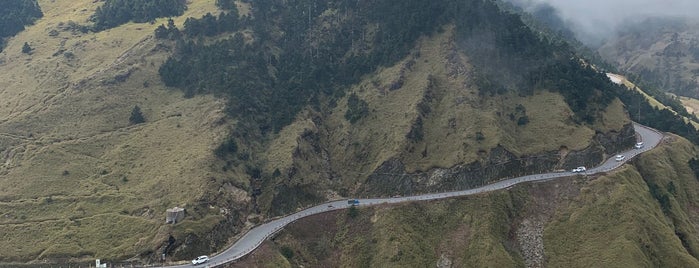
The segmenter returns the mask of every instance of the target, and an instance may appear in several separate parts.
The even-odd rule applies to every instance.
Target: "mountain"
[[[626,27],[615,37],[609,40],[598,49],[600,55],[605,59],[615,65],[619,66],[619,70],[641,77],[653,86],[678,95],[695,98],[699,97],[698,83],[699,69],[699,24],[688,20],[664,18],[650,18],[636,23],[631,23]]]
[[[0,57],[0,160],[0,227],[4,242],[0,247],[1,263],[82,263],[98,258],[114,263],[155,263],[165,254],[166,261],[184,260],[217,251],[255,224],[326,200],[352,197],[404,195],[469,188],[512,176],[593,165],[636,143],[632,125],[622,98],[628,89],[615,84],[563,42],[554,42],[528,27],[516,14],[501,10],[495,2],[478,0],[456,1],[318,1],[312,0],[190,1],[184,9],[173,0],[172,10],[148,1],[38,1],[45,16],[11,39]],[[473,232],[448,215],[450,210],[479,211],[486,214],[471,217],[483,227],[472,233],[487,237],[483,247],[505,243],[496,256],[477,253],[478,263],[522,264],[522,257],[512,253],[509,226],[521,216],[539,209],[526,189],[495,193],[491,211],[476,210],[492,195],[457,201],[433,213],[449,222],[454,232]],[[642,198],[643,206],[653,206],[653,199],[671,198],[658,190],[650,199],[633,166],[607,178],[565,186],[586,195],[585,183],[616,182],[619,175],[634,185],[633,191],[618,193],[626,198]],[[406,237],[386,238],[380,242],[408,241],[422,235],[435,238],[415,246],[427,248],[437,245],[445,232],[420,229],[430,222],[406,227]],[[679,252],[683,258],[692,255],[695,235],[683,224],[676,235],[664,233],[658,239],[672,244],[666,248],[677,250],[676,237],[686,236],[689,255]],[[165,224],[165,210],[176,206],[186,208],[186,217],[177,224]],[[433,204],[415,205],[413,212],[395,212],[394,223],[433,209]],[[570,206],[571,212],[596,209],[586,204],[596,194]],[[385,264],[348,256],[346,264]],[[666,169],[687,171],[685,157]],[[357,221],[377,223],[360,210]],[[564,231],[553,231],[555,239],[569,239]],[[21,53],[24,42],[32,45],[33,53]],[[337,213],[338,230],[349,228]],[[676,146],[690,152],[692,146],[678,141]],[[356,250],[371,250],[361,241],[355,244]],[[414,247],[401,254],[413,256]],[[667,217],[650,210],[656,218]]]
[[[248,198],[244,191],[231,188],[227,201],[218,200],[220,170],[210,166],[217,161],[212,152],[226,134],[224,103],[211,96],[182,97],[182,93],[166,89],[158,77],[157,68],[168,56],[168,52],[153,39],[156,24],[128,24],[101,32],[83,32],[81,26],[89,25],[89,18],[102,3],[91,1],[38,1],[44,16],[11,39],[1,55],[0,118],[0,223],[3,243],[0,247],[0,262],[93,262],[93,258],[112,260],[147,257],[158,250],[171,234],[179,239],[206,240],[202,245],[216,245],[216,234],[209,232],[218,224],[228,226],[220,209],[225,201],[225,209],[246,208]],[[165,225],[165,210],[176,206],[187,208],[188,222],[175,226]],[[187,16],[199,16],[216,9],[214,2],[198,1],[189,5]],[[139,106],[146,123],[131,125],[129,118],[135,106]],[[23,43],[29,43],[33,49],[31,54],[21,53]],[[227,236],[219,239],[218,245],[226,244]],[[181,25],[185,18],[175,18]]]
[[[0,50],[1,52],[5,44],[5,39],[11,37],[25,29],[25,26],[33,24],[36,19],[41,18],[43,14],[40,9],[36,0],[10,0],[3,3],[3,7],[0,11]],[[29,52],[30,48],[25,51]]]
[[[698,267],[699,263],[697,259],[699,238],[695,227],[699,220],[695,206],[699,200],[696,163],[696,146],[677,136],[670,134],[659,148],[645,154],[619,170],[597,176],[585,177],[581,176],[551,181],[516,186],[511,189],[464,198],[353,209],[322,214],[309,217],[292,224],[249,256],[225,267],[415,267],[465,267],[469,266],[530,267]]]

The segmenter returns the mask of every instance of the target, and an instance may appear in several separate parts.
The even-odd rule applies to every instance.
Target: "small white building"
[[[185,214],[185,209],[183,208],[176,207],[171,209],[167,209],[166,214],[166,223],[170,223],[174,224],[181,221],[184,218]]]

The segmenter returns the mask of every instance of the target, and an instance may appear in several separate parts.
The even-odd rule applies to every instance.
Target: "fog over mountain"
[[[556,10],[556,14],[575,32],[578,39],[591,46],[595,46],[612,35],[621,27],[630,22],[636,22],[649,17],[673,17],[699,19],[699,1],[695,0],[588,0],[582,1],[560,0],[507,0],[531,12],[552,7]]]

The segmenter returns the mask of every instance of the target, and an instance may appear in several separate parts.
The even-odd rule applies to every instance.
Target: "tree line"
[[[24,30],[25,26],[33,24],[39,18],[43,17],[43,14],[36,0],[6,0],[2,2],[2,8],[0,8],[0,52],[4,46],[4,38],[11,37]]]
[[[135,22],[139,23],[148,22],[161,17],[169,17],[182,15],[186,9],[186,0],[106,0],[104,4],[96,9],[95,13],[92,15],[91,20],[94,24],[92,30],[99,31],[116,27],[129,22]]]
[[[177,52],[160,67],[160,75],[166,85],[183,89],[187,94],[212,93],[228,97],[228,113],[255,123],[263,133],[277,131],[292,121],[295,114],[307,105],[315,105],[319,98],[337,99],[345,94],[344,89],[381,66],[389,66],[406,57],[420,36],[433,34],[449,23],[456,25],[458,46],[465,52],[478,72],[477,85],[483,95],[499,94],[510,91],[529,95],[538,90],[549,90],[561,93],[575,114],[573,119],[580,123],[593,123],[616,96],[630,93],[619,86],[609,82],[607,77],[579,57],[567,43],[537,34],[521,20],[520,15],[504,11],[491,1],[475,0],[457,1],[381,0],[375,1],[259,0],[251,3],[254,17],[239,17],[235,7],[216,16],[208,14],[199,19],[189,18],[181,31],[172,25],[159,27],[159,37],[176,39]],[[357,109],[359,101],[354,99],[346,119],[354,121],[365,114],[364,109]],[[690,133],[683,124],[673,121],[657,128]],[[201,42],[201,36],[215,36],[229,33],[213,42]],[[665,116],[663,111],[648,109],[647,117]],[[254,33],[252,37],[242,34],[244,28]],[[333,25],[321,32],[319,25]],[[375,26],[371,32],[366,31],[369,25]],[[335,10],[329,17],[326,10]]]

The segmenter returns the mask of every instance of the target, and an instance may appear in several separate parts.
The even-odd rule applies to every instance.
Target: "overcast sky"
[[[570,22],[580,38],[602,38],[607,37],[614,33],[619,25],[628,20],[651,16],[665,16],[680,17],[699,18],[699,0],[512,0],[513,2],[528,3],[547,3],[557,9],[560,15],[565,21]]]

